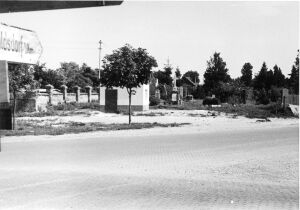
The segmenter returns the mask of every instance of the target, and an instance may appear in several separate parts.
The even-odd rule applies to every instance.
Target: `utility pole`
[[[98,77],[100,81],[100,76],[101,62],[101,57],[102,43],[103,43],[101,39],[99,42],[99,72]]]

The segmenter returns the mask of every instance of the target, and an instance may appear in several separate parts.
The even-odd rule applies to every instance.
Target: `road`
[[[0,209],[76,209],[80,210],[87,209],[97,210],[106,209],[229,209],[298,209],[299,205],[298,175],[299,153],[298,126],[287,128],[267,129],[228,132],[224,131],[200,134],[138,137],[116,137],[112,138],[102,137],[93,137],[66,139],[59,135],[56,140],[33,141],[23,142],[6,142],[2,144],[2,151],[0,155]]]

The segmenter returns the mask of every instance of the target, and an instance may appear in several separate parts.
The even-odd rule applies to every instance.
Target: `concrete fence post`
[[[46,88],[48,95],[49,93],[49,104],[52,105],[52,99],[53,91],[54,87],[52,85],[48,84],[47,86],[46,84]]]
[[[73,87],[75,88],[76,98],[76,102],[79,102],[80,95],[80,91],[81,87],[77,86]]]
[[[98,98],[98,102],[100,105],[100,100],[101,92],[100,91],[101,87],[99,87],[101,86],[97,87]]]
[[[66,104],[67,96],[67,91],[68,87],[66,85],[62,85],[61,87],[63,95],[63,100]]]
[[[92,88],[93,87],[89,86],[84,87],[86,88],[86,91],[88,95],[88,103],[92,102],[91,101]]]

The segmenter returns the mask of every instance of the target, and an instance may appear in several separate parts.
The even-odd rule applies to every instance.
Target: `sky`
[[[203,75],[207,66],[207,62],[214,52],[220,52],[223,59],[227,64],[231,77],[235,78],[241,75],[241,69],[244,63],[249,62],[253,65],[253,73],[257,74],[265,60],[268,68],[272,68],[276,63],[287,77],[290,72],[299,48],[299,2],[282,2],[274,1],[258,2],[252,1],[248,2],[236,1],[207,2],[203,1],[124,1],[122,5],[118,6],[74,9],[0,14],[0,22],[33,30],[37,33],[43,47],[43,52],[40,62],[45,63],[47,68],[55,69],[59,68],[61,62],[68,62],[73,61],[79,64],[85,63],[93,68],[98,68],[99,62],[99,40],[103,40],[102,51],[102,57],[123,46],[127,43],[136,48],[141,47],[146,49],[158,62],[158,69],[162,69],[168,61],[174,68],[178,66],[182,73],[191,70],[199,72],[201,84],[203,80]]]

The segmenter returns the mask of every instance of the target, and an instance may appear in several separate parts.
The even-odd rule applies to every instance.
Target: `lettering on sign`
[[[5,25],[7,24],[0,23],[0,60],[4,60],[14,62],[33,64],[37,63],[42,53],[42,47],[36,33],[33,31],[13,26]]]

